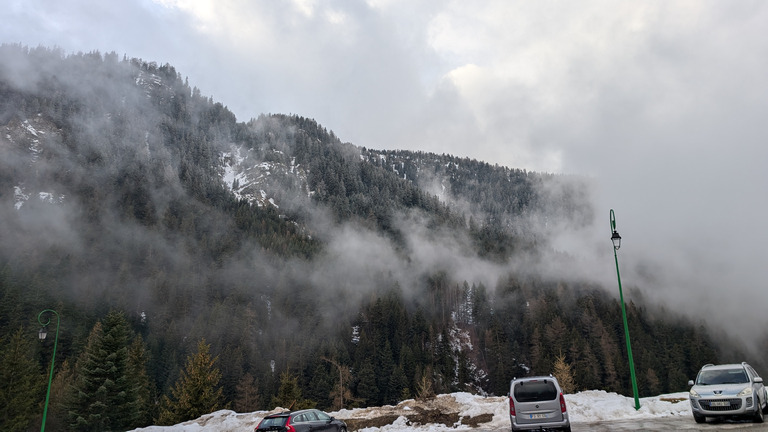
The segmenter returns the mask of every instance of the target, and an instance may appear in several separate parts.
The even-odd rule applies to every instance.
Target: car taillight
[[[512,397],[510,395],[509,400],[509,406],[510,416],[516,416],[516,414],[514,402]]]
[[[285,429],[286,427],[286,432],[296,432],[294,427],[290,424],[291,419],[290,417],[286,420]]]
[[[560,400],[561,412],[564,413],[566,412],[566,405],[563,393],[561,391],[559,399]]]

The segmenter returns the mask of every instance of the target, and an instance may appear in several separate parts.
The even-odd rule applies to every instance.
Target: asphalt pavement
[[[572,432],[601,432],[634,431],[662,432],[677,431],[706,431],[710,432],[723,431],[768,431],[768,423],[758,424],[747,421],[709,421],[703,424],[696,423],[692,417],[672,417],[668,418],[656,418],[641,420],[627,420],[581,423],[572,423]],[[477,432],[510,432],[510,427],[498,430],[478,429]]]

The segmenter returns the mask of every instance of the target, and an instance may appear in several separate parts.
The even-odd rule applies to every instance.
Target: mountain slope
[[[416,393],[428,381],[437,392],[465,390],[503,394],[511,375],[549,372],[556,356],[566,355],[580,388],[629,389],[618,301],[595,283],[543,273],[539,265],[544,259],[567,270],[570,257],[552,253],[547,239],[558,230],[584,227],[594,216],[584,179],[516,170],[448,155],[372,150],[346,143],[309,118],[274,114],[239,123],[225,106],[201,95],[170,66],[98,53],[67,55],[53,49],[0,46],[0,294],[0,325],[5,332],[54,304],[62,315],[62,357],[74,360],[83,349],[90,325],[112,309],[124,310],[151,352],[148,372],[159,393],[167,393],[198,339],[206,338],[219,358],[227,400],[236,401],[244,374],[257,378],[261,409],[276,395],[283,372],[295,377],[307,400],[330,408],[339,364],[349,369],[347,405],[386,404]],[[718,354],[706,330],[670,314],[658,319],[642,305],[629,304],[642,392],[679,391],[701,363],[717,361]]]

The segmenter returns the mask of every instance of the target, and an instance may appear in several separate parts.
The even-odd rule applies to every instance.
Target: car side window
[[[297,423],[302,423],[307,421],[305,414],[301,414],[296,416],[294,422]]]
[[[305,412],[306,420],[307,421],[311,422],[313,421],[317,421],[317,417],[315,413],[316,412],[310,411],[306,413]]]
[[[330,420],[330,416],[327,414],[321,411],[314,412],[317,416],[319,420],[324,421],[328,421]]]

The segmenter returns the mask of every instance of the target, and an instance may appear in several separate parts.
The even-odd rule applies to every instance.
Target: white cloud
[[[173,65],[194,86],[232,109],[241,121],[268,112],[295,113],[314,118],[345,140],[369,148],[410,149],[465,156],[510,167],[589,175],[600,188],[594,237],[584,239],[585,249],[591,251],[595,242],[606,242],[608,208],[616,209],[625,244],[621,251],[628,285],[641,280],[632,269],[645,262],[660,262],[662,278],[654,288],[696,312],[709,307],[688,302],[691,291],[705,292],[719,304],[728,304],[721,287],[750,298],[768,278],[760,246],[768,243],[768,232],[759,223],[759,217],[768,211],[766,125],[768,114],[768,37],[768,5],[761,2],[705,1],[673,1],[617,2],[602,0],[573,2],[537,1],[439,1],[411,2],[402,0],[261,2],[241,0],[141,0],[107,3],[97,0],[44,0],[32,7],[24,0],[11,0],[0,9],[0,41],[60,47],[72,52],[98,49]],[[581,253],[578,240],[569,238],[572,253]],[[759,301],[744,306],[756,313]]]

